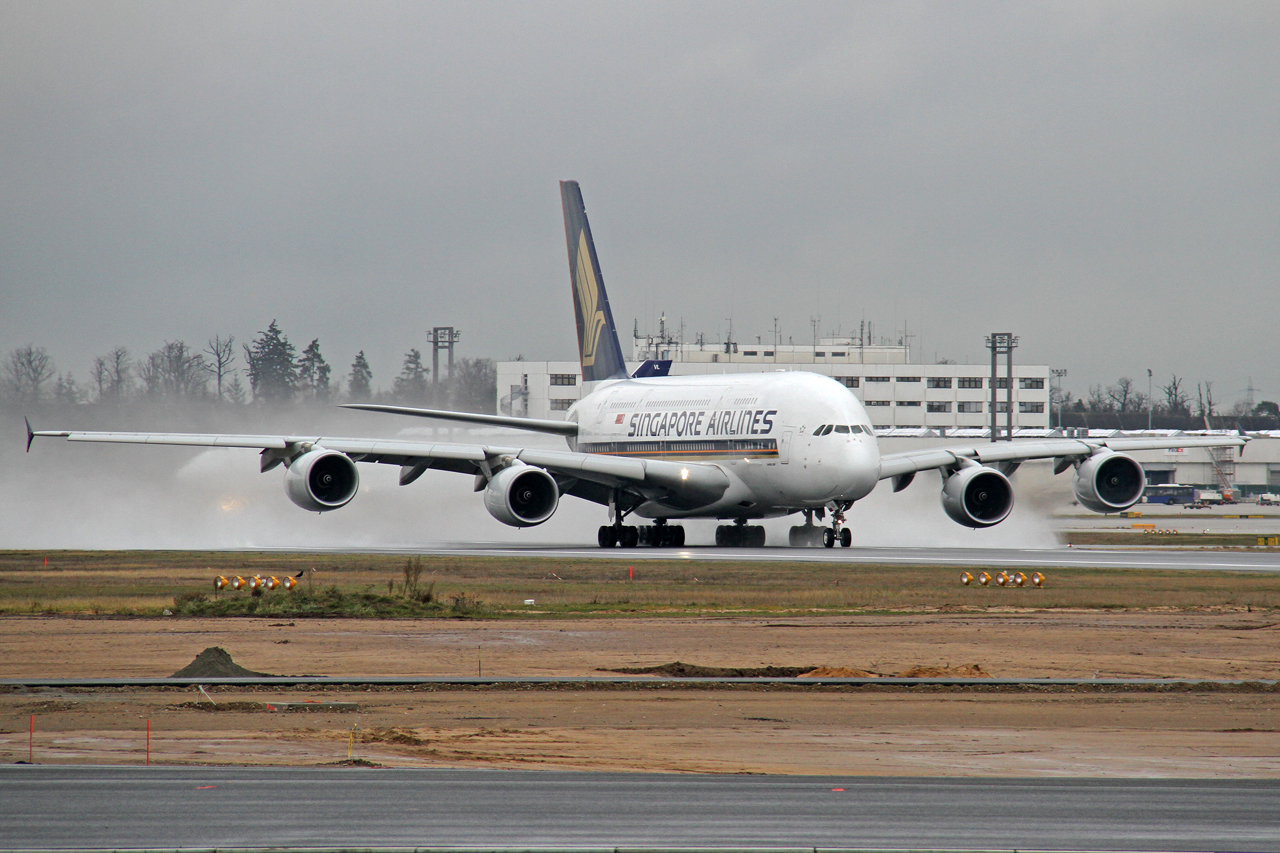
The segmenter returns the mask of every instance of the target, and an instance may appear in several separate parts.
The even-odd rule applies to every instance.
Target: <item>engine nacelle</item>
[[[1007,477],[995,469],[973,464],[964,467],[944,479],[941,497],[942,505],[947,515],[955,522],[973,528],[985,528],[1000,523],[1009,515],[1014,503],[1013,489]]]
[[[545,470],[518,462],[497,472],[491,479],[485,491],[484,502],[486,508],[494,518],[507,525],[518,527],[534,526],[543,523],[552,516],[558,506],[559,490],[554,478]]]
[[[359,478],[356,463],[343,453],[317,448],[299,456],[288,467],[285,477],[285,492],[295,504],[309,511],[323,512],[339,508],[350,502],[358,492]]]
[[[1126,455],[1109,451],[1093,455],[1078,466],[1073,485],[1073,491],[1078,502],[1089,510],[1099,513],[1107,513],[1125,510],[1139,501],[1145,489],[1145,471],[1137,461]]]

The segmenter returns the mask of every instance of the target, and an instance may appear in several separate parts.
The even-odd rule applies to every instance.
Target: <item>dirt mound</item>
[[[948,667],[934,667],[918,666],[896,674],[897,678],[991,678],[992,676],[977,664],[972,664],[966,666]]]
[[[838,678],[873,678],[881,676],[877,673],[864,670],[844,667],[834,667],[822,666],[801,674],[799,677],[810,677],[817,678],[821,677]]]
[[[663,675],[671,677],[704,678],[755,677],[795,677],[813,670],[814,666],[790,667],[773,666],[749,668],[710,667],[702,666],[677,661],[659,666],[606,669],[601,671],[629,674],[642,674]]]
[[[198,654],[192,663],[174,673],[171,678],[208,678],[231,677],[272,677],[268,674],[250,671],[234,663],[229,653],[220,647],[210,647]]]

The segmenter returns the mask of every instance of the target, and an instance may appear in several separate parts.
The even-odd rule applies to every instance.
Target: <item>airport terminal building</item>
[[[671,375],[781,371],[808,371],[830,376],[843,384],[863,402],[877,430],[982,428],[990,424],[991,390],[991,364],[912,364],[908,346],[863,345],[855,338],[825,338],[812,345],[788,345],[717,343],[679,343],[652,336],[635,336],[628,369],[632,371],[647,359],[671,359]],[[508,361],[497,364],[498,411],[538,419],[559,418],[583,393],[578,361]],[[1050,372],[1047,366],[1013,364],[1013,427],[1046,430],[1050,425]],[[996,384],[1001,427],[1006,423],[1008,377],[1002,359]]]

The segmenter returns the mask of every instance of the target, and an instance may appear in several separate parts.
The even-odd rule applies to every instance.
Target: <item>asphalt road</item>
[[[793,548],[789,547],[735,548],[706,547],[609,549],[580,544],[499,545],[491,543],[440,543],[421,547],[364,549],[360,548],[320,549],[327,551],[385,553],[585,559],[639,560],[650,559],[804,562],[819,564],[860,563],[1039,569],[1059,567],[1280,572],[1280,552],[1199,550],[1134,550],[1089,548],[1029,549],[931,548],[908,547],[892,548]]]
[[[127,848],[340,847],[629,848],[831,848],[1280,851],[1280,781],[1073,780],[769,777],[485,771],[391,770],[334,768],[282,769],[9,766],[0,769],[0,849]]]

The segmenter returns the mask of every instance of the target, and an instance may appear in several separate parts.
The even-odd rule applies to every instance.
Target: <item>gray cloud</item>
[[[1276,139],[1280,137],[1280,11],[1273,4],[1135,3],[804,4],[10,3],[0,7],[0,295],[0,348],[35,341],[83,379],[92,357],[121,342],[139,354],[175,337],[197,342],[221,331],[246,340],[275,317],[298,344],[318,336],[331,362],[344,366],[363,347],[383,384],[433,323],[462,327],[466,354],[567,358],[575,354],[556,179],[581,180],[619,324],[650,325],[661,310],[713,335],[732,321],[742,339],[773,327],[805,341],[816,313],[826,329],[872,318],[885,333],[907,321],[926,356],[981,359],[984,332],[1009,329],[1022,335],[1021,359],[1068,368],[1072,390],[1146,370],[1211,380],[1230,403],[1249,376],[1273,400],[1280,394],[1273,326],[1280,306]]]

